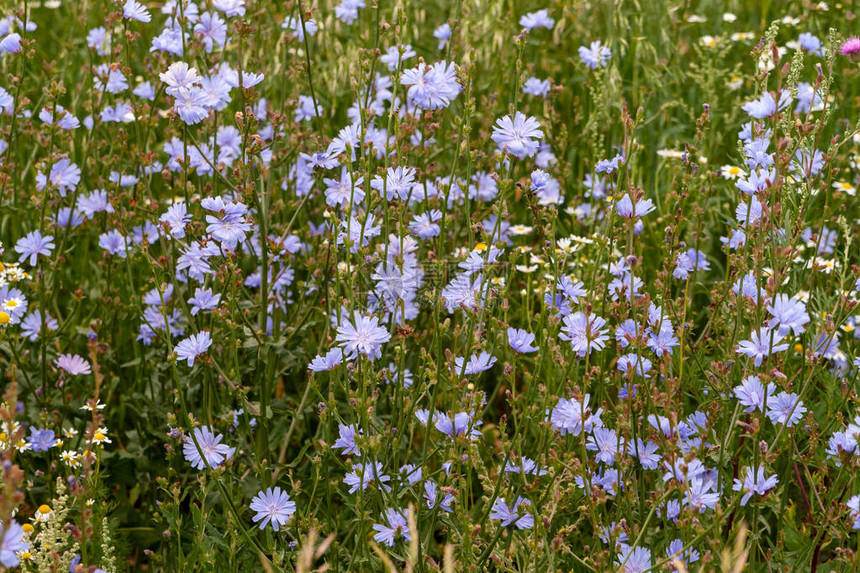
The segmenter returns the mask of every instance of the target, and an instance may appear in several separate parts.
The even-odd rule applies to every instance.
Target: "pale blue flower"
[[[279,487],[274,487],[260,492],[254,497],[249,505],[250,509],[256,512],[253,521],[258,523],[261,530],[267,525],[271,523],[275,532],[279,531],[279,528],[289,522],[290,518],[296,512],[296,503],[290,499],[290,495]]]
[[[211,336],[208,331],[201,331],[200,333],[192,335],[178,343],[175,348],[176,355],[179,360],[186,360],[189,367],[193,366],[196,357],[208,351],[212,344]]]

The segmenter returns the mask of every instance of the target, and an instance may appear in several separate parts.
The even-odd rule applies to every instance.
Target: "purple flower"
[[[472,280],[470,272],[464,272],[457,275],[442,291],[442,296],[445,301],[445,306],[449,313],[453,312],[456,309],[462,307],[475,310],[482,306],[482,275],[478,274],[476,278]]]
[[[191,222],[191,217],[187,212],[187,206],[183,201],[179,201],[170,206],[166,212],[160,216],[159,221],[165,224],[169,227],[170,233],[174,238],[180,239],[185,237],[185,226]]]
[[[737,386],[733,389],[735,396],[745,408],[745,412],[749,413],[756,410],[764,411],[765,401],[775,392],[776,388],[775,383],[769,383],[766,390],[759,377],[755,375],[744,378],[741,385]]]
[[[840,54],[847,56],[855,56],[860,53],[860,37],[852,36],[845,41],[840,48]]]
[[[532,77],[525,81],[522,87],[523,94],[530,95],[546,98],[547,95],[551,87],[549,80],[541,80],[535,77]]]
[[[183,122],[189,125],[194,125],[204,120],[208,115],[208,110],[206,106],[208,101],[208,97],[204,91],[198,87],[194,87],[190,89],[182,89],[176,94],[174,104],[174,110]]]
[[[348,240],[350,244],[350,252],[357,253],[360,247],[368,245],[371,239],[377,236],[381,233],[381,226],[378,225],[374,226],[375,221],[375,217],[372,213],[368,213],[364,222],[353,216],[348,220],[341,221],[340,226],[341,229],[337,238],[337,245],[345,244]]]
[[[39,255],[49,257],[55,245],[53,242],[53,236],[49,235],[43,236],[39,230],[29,232],[25,237],[18,240],[15,246],[15,251],[20,253],[19,262],[23,262],[28,259],[29,266],[35,266]]]
[[[257,513],[253,518],[254,523],[260,522],[259,527],[262,531],[270,522],[275,532],[279,531],[279,528],[289,522],[290,518],[296,512],[296,503],[290,499],[290,495],[279,487],[275,487],[259,492],[251,501],[249,508]]]
[[[38,340],[39,336],[42,332],[43,320],[40,310],[36,309],[29,314],[21,321],[21,330],[22,335],[32,341]],[[46,313],[45,320],[45,325],[48,331],[56,331],[58,328],[58,321]]]
[[[384,475],[382,465],[379,461],[353,465],[353,471],[347,474],[344,479],[344,483],[350,486],[349,493],[354,493],[360,489],[365,489],[372,484],[376,484],[387,492],[392,489],[385,483],[391,480],[390,476]]]
[[[18,552],[29,551],[30,545],[26,540],[22,526],[12,519],[8,527],[4,527],[4,522],[0,520],[0,564],[7,568],[17,567],[19,564]]]
[[[547,470],[538,467],[537,463],[533,460],[525,456],[520,459],[520,462],[509,461],[505,466],[504,471],[510,473],[517,473],[530,474],[538,476],[542,476],[547,474]]]
[[[390,340],[391,336],[387,329],[379,325],[379,318],[365,316],[356,311],[353,315],[353,321],[349,320],[345,314],[341,317],[341,321],[337,329],[337,335],[335,340],[343,348],[345,355],[349,360],[354,360],[360,353],[366,356],[372,361],[381,357],[381,346]]]
[[[618,154],[611,159],[605,159],[598,162],[595,167],[595,171],[598,173],[605,173],[609,175],[619,168],[620,164],[624,163],[626,159],[623,152]]]
[[[789,91],[785,91],[780,94],[778,105],[774,98],[769,92],[765,92],[759,100],[754,100],[747,103],[741,108],[745,111],[753,118],[762,119],[767,118],[773,115],[779,110],[784,109],[791,101],[791,95]]]
[[[240,87],[240,77],[241,79],[241,85],[242,89],[248,89],[257,85],[263,81],[266,75],[249,72],[243,70],[241,74],[236,73],[235,75],[231,74],[224,76],[225,80],[230,87],[236,88]]]
[[[624,446],[623,441],[619,439],[614,429],[602,427],[596,427],[588,438],[586,444],[586,449],[598,452],[595,459],[599,462],[609,465],[613,465],[619,450],[623,451]]]
[[[709,471],[700,460],[694,458],[688,462],[681,458],[677,458],[673,464],[668,461],[663,461],[664,465],[668,470],[663,476],[663,481],[668,482],[673,479],[682,483],[686,483],[696,478],[700,478]],[[664,429],[664,435],[671,438],[671,434],[667,435]],[[652,414],[648,420],[651,421]]]
[[[423,497],[426,501],[428,508],[432,509],[436,506],[438,501],[439,508],[448,513],[453,511],[451,504],[455,501],[455,497],[449,493],[445,493],[441,500],[439,500],[437,484],[431,480],[427,480],[424,484],[424,488],[425,492]]]
[[[561,398],[550,414],[549,418],[554,427],[563,435],[571,434],[576,436],[583,432],[587,434],[592,432],[594,427],[599,427],[603,425],[600,417],[603,411],[602,407],[595,412],[589,408],[590,394],[584,394],[582,402]]]
[[[459,94],[462,88],[457,81],[457,75],[455,65],[444,61],[440,61],[428,67],[425,63],[421,62],[417,67],[405,70],[401,79],[401,85],[410,86],[407,92],[408,101],[419,108],[426,110],[433,110],[447,107]]]
[[[290,16],[284,20],[281,27],[286,30],[291,30],[299,42],[304,42],[305,32],[312,37],[318,30],[318,23],[313,19],[304,19],[304,28],[300,19]]]
[[[849,499],[849,500],[846,504],[851,511],[851,520],[853,521],[852,528],[856,530],[860,530],[860,495],[855,495]],[[860,41],[858,41],[858,51],[860,51]]]
[[[572,304],[577,304],[580,298],[587,296],[587,291],[584,287],[584,283],[581,281],[574,283],[567,275],[563,275],[558,281],[556,286]]]
[[[720,499],[719,493],[713,491],[714,481],[697,478],[690,478],[688,482],[688,488],[684,493],[684,504],[700,513],[704,513],[709,508],[714,510]]]
[[[629,194],[625,194],[616,204],[616,210],[620,217],[631,219],[632,218],[641,217],[653,212],[656,208],[650,199],[640,199],[634,204]]]
[[[481,432],[476,428],[482,424],[480,420],[473,422],[471,413],[467,412],[460,412],[453,415],[437,413],[435,417],[435,428],[452,439],[459,435],[467,435],[471,439],[476,439],[481,437]]]
[[[674,539],[669,545],[666,551],[666,555],[670,558],[670,564],[673,564],[679,561],[683,563],[685,569],[682,569],[675,565],[676,570],[689,570],[689,565],[699,560],[700,556],[699,552],[691,548],[684,550],[684,542],[680,539]]]
[[[142,82],[137,85],[132,92],[137,97],[151,101],[155,101],[155,89],[150,82]]]
[[[423,475],[422,469],[412,464],[404,464],[399,470],[401,474],[404,474],[409,485],[413,485],[422,479]]]
[[[660,358],[667,353],[671,356],[673,353],[672,348],[680,345],[678,338],[675,335],[671,324],[667,318],[658,332],[650,332],[646,345],[650,349]]]
[[[400,63],[408,59],[415,57],[418,54],[413,50],[411,45],[407,44],[408,45],[396,45],[389,47],[385,54],[380,57],[380,61],[387,66],[389,71],[395,71],[399,67]]]
[[[88,219],[92,219],[96,213],[100,212],[113,213],[114,209],[111,204],[108,195],[106,191],[102,189],[96,189],[89,194],[81,197],[78,201],[77,209]]]
[[[74,211],[68,207],[59,208],[56,219],[57,226],[61,228],[76,227],[81,225],[85,220],[84,216],[76,210]]]
[[[71,113],[63,108],[63,106],[57,105],[53,109],[49,106],[43,107],[39,114],[39,119],[47,124],[55,124],[61,129],[68,130],[77,129],[80,125],[80,121]]]
[[[139,2],[135,0],[126,0],[126,1],[123,7],[123,18],[128,19],[135,20],[146,23],[151,21],[151,16],[148,10]]]
[[[248,212],[246,205],[238,201],[226,202],[220,197],[213,198],[209,197],[201,201],[201,206],[208,211],[215,213],[214,215],[206,215],[207,231],[214,239],[220,243],[225,250],[233,251],[238,243],[245,240],[247,232],[251,231],[252,225],[245,219]]]
[[[801,301],[783,294],[777,294],[766,308],[773,318],[769,322],[770,329],[777,328],[778,334],[785,336],[793,331],[795,335],[799,335],[805,331],[805,325],[810,321],[810,317],[806,312],[806,305]]]
[[[767,150],[770,144],[769,136],[763,136],[758,138],[749,140],[744,146],[744,150],[746,158],[746,164],[751,169],[757,169],[761,167],[768,167],[774,163],[774,154],[768,153]]]
[[[483,350],[480,354],[474,354],[467,363],[464,357],[455,357],[455,372],[458,374],[471,375],[480,373],[490,369],[495,363],[497,359]]]
[[[767,415],[774,424],[783,424],[790,427],[799,422],[803,415],[807,410],[796,394],[792,393],[781,392],[767,401]]]
[[[342,363],[344,358],[342,348],[336,347],[327,352],[325,355],[318,355],[312,360],[308,367],[310,370],[315,372],[328,371],[332,370]]]
[[[755,366],[759,367],[766,356],[787,350],[789,346],[787,343],[780,344],[783,337],[777,332],[769,329],[766,326],[754,331],[751,334],[750,340],[741,341],[736,353],[743,354],[754,359]]]
[[[743,278],[738,280],[733,286],[733,292],[736,294],[750,299],[757,304],[760,298],[766,297],[766,293],[765,289],[757,287],[757,283],[755,275],[752,272],[748,272]]]
[[[130,237],[133,243],[139,245],[144,243],[149,244],[153,244],[159,239],[159,229],[152,222],[147,220],[141,225],[134,226]]]
[[[353,23],[359,16],[358,10],[365,7],[365,0],[342,0],[340,4],[335,7],[335,15],[342,23],[349,25]]]
[[[538,351],[538,347],[532,345],[535,339],[535,335],[528,332],[522,329],[516,329],[510,326],[507,330],[508,340],[509,344],[513,350],[519,353],[530,353]]]
[[[547,29],[552,29],[555,22],[553,18],[549,17],[547,9],[541,9],[541,10],[523,15],[519,21],[521,27],[531,30],[539,27],[543,27]]]
[[[753,494],[761,496],[771,489],[775,488],[778,482],[778,478],[775,474],[765,478],[764,467],[758,467],[756,471],[750,467],[744,467],[743,480],[735,477],[733,487],[733,491],[743,491],[744,493],[740,503],[745,506]]]
[[[55,433],[51,430],[41,430],[31,427],[30,430],[30,443],[32,451],[37,452],[47,451],[56,444]]]
[[[842,465],[838,458],[843,454],[854,454],[857,450],[858,444],[857,440],[860,435],[860,424],[857,423],[849,425],[845,432],[836,431],[829,440],[826,452],[830,457],[837,458],[834,464],[838,467]],[[859,358],[854,362],[860,362]],[[860,364],[855,364],[856,366],[860,366]]]
[[[371,188],[385,194],[386,199],[390,201],[396,197],[404,201],[409,200],[412,193],[417,184],[415,178],[415,168],[399,166],[395,168],[388,168],[385,177],[379,176],[375,176],[371,182]],[[437,221],[441,216],[441,212],[438,218],[436,216]]]
[[[564,318],[564,325],[559,336],[562,340],[570,341],[573,349],[580,357],[584,357],[594,350],[601,350],[605,348],[605,344],[608,339],[608,329],[604,328],[606,321],[601,317],[594,315],[587,315],[581,312],[577,312]]]
[[[7,54],[20,53],[23,49],[21,43],[21,36],[17,33],[11,33],[4,37],[0,42],[0,54]]]
[[[662,458],[658,453],[658,445],[650,441],[644,441],[640,438],[637,438],[636,442],[630,442],[627,446],[627,451],[629,455],[637,457],[643,468],[648,469],[657,469]]]
[[[798,41],[802,49],[814,55],[821,57],[825,57],[825,50],[820,41],[817,37],[809,33],[801,33],[799,36]]]
[[[531,529],[534,525],[534,520],[533,516],[528,510],[531,506],[531,502],[527,499],[522,497],[518,497],[514,504],[510,508],[502,498],[496,498],[490,514],[490,519],[501,521],[503,527],[514,525],[519,529]]]
[[[579,47],[578,52],[581,60],[588,68],[593,69],[600,67],[605,67],[611,57],[611,51],[609,47],[602,45],[600,41],[592,41],[589,47],[583,46]]]
[[[512,119],[508,114],[496,121],[491,139],[496,142],[498,149],[504,153],[508,153],[520,159],[535,155],[539,145],[538,141],[544,137],[540,127],[540,123],[533,117],[528,117],[521,112],[517,111]]]
[[[439,411],[433,412],[427,409],[420,409],[415,412],[416,417],[422,425],[426,427],[428,423],[434,422],[441,414]]]
[[[791,170],[796,173],[799,172],[802,177],[810,177],[817,174],[824,166],[824,155],[820,150],[816,149],[811,151],[804,149],[799,149],[794,152],[794,157],[791,161]]]
[[[226,23],[218,14],[211,12],[206,12],[200,16],[199,21],[194,24],[194,30],[195,34],[200,36],[203,40],[206,52],[211,53],[216,43],[222,49],[227,41],[227,27]]]
[[[776,179],[775,170],[764,170],[758,171],[753,169],[747,179],[739,179],[735,184],[738,189],[749,195],[753,195],[765,189],[773,183]]]
[[[652,565],[651,552],[647,548],[641,547],[632,547],[625,544],[621,544],[619,554],[616,558],[616,564],[619,569],[619,573],[642,573],[651,569]]]
[[[361,187],[364,181],[363,175],[353,180],[352,176],[345,166],[342,169],[340,179],[324,178],[323,181],[327,186],[325,193],[326,203],[333,208],[339,206],[345,208],[349,203],[358,204],[362,202],[365,196],[365,192]]]
[[[797,88],[798,92],[797,93],[798,104],[795,108],[795,113],[808,113],[811,111],[815,111],[822,109],[823,101],[820,94],[807,82],[799,82]]]
[[[648,374],[652,366],[652,362],[648,359],[634,353],[630,353],[618,358],[617,368],[622,372],[631,372],[645,378],[651,378]]]
[[[332,446],[332,449],[343,449],[342,455],[354,454],[360,457],[361,453],[356,442],[356,436],[361,436],[361,432],[356,429],[354,425],[349,425],[339,424],[339,437]]]
[[[208,351],[212,344],[212,340],[208,331],[201,331],[200,333],[192,335],[178,343],[175,348],[176,355],[179,360],[186,360],[189,367],[193,366],[196,357]]]
[[[55,362],[56,366],[71,375],[83,375],[91,373],[91,368],[89,363],[85,359],[78,355],[74,354],[61,354]]]
[[[224,13],[227,17],[244,16],[246,11],[245,6],[245,0],[213,0],[212,3],[213,7]]]
[[[394,546],[396,538],[398,534],[402,537],[404,541],[409,542],[411,537],[406,518],[402,510],[390,509],[386,509],[385,516],[387,524],[374,524],[373,529],[378,532],[373,536],[376,541],[390,547]]]
[[[99,246],[111,255],[117,255],[121,258],[126,258],[127,256],[126,238],[118,231],[114,229],[99,236]]]
[[[676,266],[673,272],[673,276],[677,279],[682,280],[688,279],[690,273],[699,270],[709,270],[710,266],[704,253],[696,249],[691,248],[687,251],[679,254],[676,262]]]
[[[174,291],[174,286],[169,283],[161,287],[156,287],[148,291],[143,297],[143,301],[146,305],[160,307],[165,303],[169,302]]]
[[[215,469],[225,461],[231,458],[236,449],[221,443],[223,434],[214,434],[208,426],[203,426],[193,430],[199,449],[191,437],[186,437],[183,446],[183,453],[185,458],[195,469],[202,470],[208,468]]]
[[[617,524],[619,523],[613,521],[608,527],[601,527],[598,536],[604,544],[610,544],[611,541],[615,541],[616,546],[627,543],[628,539],[628,534]]]
[[[220,301],[220,294],[213,294],[212,289],[198,287],[195,291],[194,296],[186,301],[192,305],[191,314],[196,315],[202,311],[216,309]]]
[[[414,216],[409,225],[410,232],[422,239],[426,240],[438,236],[441,230],[438,222],[442,217],[441,211],[434,209]]]
[[[449,24],[446,22],[434,29],[433,35],[438,41],[438,50],[443,50],[451,36],[451,29]]]

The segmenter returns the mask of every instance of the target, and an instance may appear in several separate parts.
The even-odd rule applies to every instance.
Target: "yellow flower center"
[[[31,524],[27,523],[22,526],[23,531],[28,534],[31,534],[34,530],[34,528]]]
[[[38,512],[42,514],[46,514],[51,512],[51,508],[48,505],[44,504],[39,506],[38,511]]]
[[[0,311],[0,325],[4,326],[7,325],[10,321],[10,316],[7,312]]]
[[[795,353],[801,353],[803,349],[802,345],[800,344],[795,344],[794,349]]]

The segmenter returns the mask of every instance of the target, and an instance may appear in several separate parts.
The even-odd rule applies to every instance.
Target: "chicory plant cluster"
[[[855,196],[860,177],[860,47],[849,3],[722,6],[707,2],[470,1],[295,0],[23,0],[0,13],[0,363],[4,374],[0,404],[0,570],[84,572],[252,570],[275,571],[856,571],[860,566],[860,323],[860,204]]]

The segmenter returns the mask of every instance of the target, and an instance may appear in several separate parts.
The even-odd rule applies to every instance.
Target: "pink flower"
[[[840,49],[840,54],[847,56],[854,56],[860,54],[860,38],[853,36],[844,42]]]

